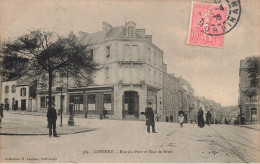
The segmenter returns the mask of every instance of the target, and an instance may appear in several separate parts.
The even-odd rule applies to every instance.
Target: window
[[[46,100],[46,104],[45,102],[46,105],[45,106],[47,109],[49,101],[49,96],[45,96],[47,97],[45,98]],[[58,104],[55,104],[55,96],[52,96],[52,104],[53,102],[56,106]]]
[[[107,80],[109,77],[109,68],[107,68],[109,67],[105,68],[105,76]]]
[[[40,103],[41,107],[40,105],[41,108],[46,108],[46,101],[45,97],[41,97],[40,100],[41,101]]]
[[[103,100],[104,102],[104,108],[107,110],[111,110],[111,105],[112,107],[111,102],[112,102],[111,99],[111,94],[104,94]]]
[[[5,104],[8,104],[9,102],[8,98],[5,98]]]
[[[20,91],[20,96],[26,96],[26,88],[21,88]]]
[[[95,99],[95,94],[90,94],[87,96],[88,110],[95,110],[95,102],[96,104]]]
[[[132,48],[132,60],[135,61],[137,60],[138,52],[138,46],[137,45],[133,45]]]
[[[133,37],[134,35],[134,27],[128,27],[128,35],[129,37]]]
[[[156,52],[154,50],[154,65],[156,65]]]
[[[11,90],[12,93],[15,93],[16,91],[16,86],[14,85],[12,85]]]
[[[148,60],[150,63],[151,59],[150,55],[151,51],[150,48],[148,48]]]
[[[131,54],[130,47],[129,45],[125,45],[125,56],[126,54],[125,59],[127,61],[131,60],[130,59]]]
[[[257,115],[257,109],[255,108],[250,109],[252,110],[252,115]]]
[[[5,93],[8,94],[9,92],[9,86],[5,86]]]
[[[106,49],[106,58],[110,58],[110,46],[107,46]]]

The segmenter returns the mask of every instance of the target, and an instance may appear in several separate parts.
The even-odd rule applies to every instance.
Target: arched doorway
[[[139,97],[138,92],[134,91],[125,91],[123,97],[123,118],[128,118],[130,119],[135,117],[139,117]]]

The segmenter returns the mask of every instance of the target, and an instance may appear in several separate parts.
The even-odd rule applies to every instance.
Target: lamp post
[[[62,93],[63,95],[62,91],[62,87],[57,87],[56,89],[57,91],[61,91],[60,102],[60,112],[61,118],[60,123],[60,127],[62,127],[62,119],[63,105],[63,97]]]
[[[69,110],[70,114],[68,122],[69,127],[70,126],[74,126],[74,122],[73,113],[73,109],[74,105],[75,104],[71,103],[69,105]]]

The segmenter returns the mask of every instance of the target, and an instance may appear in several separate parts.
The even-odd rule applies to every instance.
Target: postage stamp
[[[214,35],[214,34],[218,34],[225,31],[225,22],[227,10],[227,6],[211,3],[206,3],[192,2],[191,13],[189,29],[188,40],[188,44],[205,46],[216,47],[223,47],[223,45],[224,35]]]
[[[205,46],[216,47],[223,47],[224,35],[232,30],[236,26],[239,21],[241,13],[241,5],[240,0],[214,0],[213,3],[208,3],[192,2],[189,29],[188,40],[188,44]]]

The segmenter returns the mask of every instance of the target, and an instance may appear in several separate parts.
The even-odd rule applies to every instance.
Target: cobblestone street
[[[228,125],[213,125],[200,128],[195,124],[184,124],[184,128],[180,128],[179,124],[158,122],[156,124],[156,131],[159,133],[146,133],[145,122],[135,121],[101,120],[95,119],[75,118],[75,126],[71,127],[67,126],[67,117],[64,118],[64,126],[59,128],[59,118],[57,121],[57,131],[61,136],[57,138],[49,138],[47,134],[48,130],[46,127],[46,117],[38,115],[39,116],[5,112],[3,126],[1,129],[1,162],[8,163],[19,162],[23,163],[28,162],[48,162],[52,163],[59,162],[107,162],[111,161],[116,162],[204,162],[224,163],[233,162],[239,163],[248,162],[259,162],[259,130],[236,126]],[[8,134],[2,133],[7,131]]]

